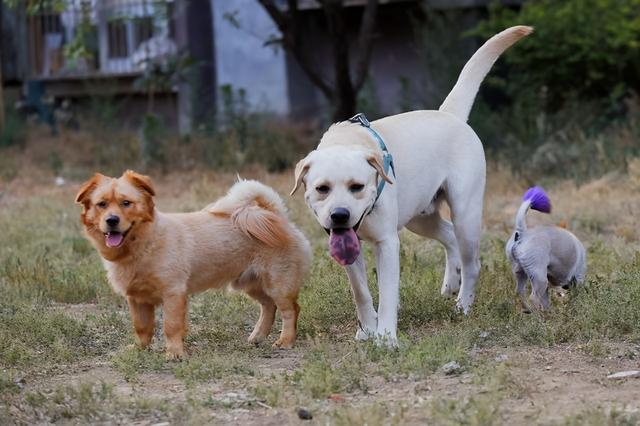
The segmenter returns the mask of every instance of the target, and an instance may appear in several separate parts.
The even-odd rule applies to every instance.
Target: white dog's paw
[[[382,335],[378,334],[377,336],[376,334],[376,341],[375,341],[377,346],[380,347],[391,349],[397,349],[399,346],[397,337],[393,336],[393,337],[388,334]]]
[[[452,298],[458,295],[460,289],[461,283],[461,270],[460,266],[453,268],[447,267],[445,273],[443,283],[441,289],[441,295],[448,298]]]
[[[358,341],[364,341],[368,340],[371,334],[367,332],[360,328],[359,327],[355,335],[355,340]]]
[[[393,349],[394,348],[398,348],[398,340],[395,332],[392,333],[386,329],[382,330],[378,330],[375,335],[376,339],[375,342],[377,346],[382,347]]]
[[[474,295],[472,294],[470,295],[460,295],[457,300],[456,307],[456,309],[466,315],[469,315],[471,311],[471,307],[474,299]]]
[[[358,326],[355,337],[356,341],[365,341],[372,337],[373,336],[375,336],[376,332],[375,324],[374,323],[374,327],[364,326],[363,325],[359,323]]]

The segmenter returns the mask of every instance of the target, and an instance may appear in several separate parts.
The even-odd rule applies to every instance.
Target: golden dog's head
[[[105,258],[112,260],[120,257],[128,252],[128,247],[143,230],[146,224],[154,220],[154,205],[153,198],[155,192],[150,178],[132,171],[126,171],[121,177],[117,178],[108,177],[98,173],[82,185],[76,197],[76,202],[83,205],[81,217],[87,235]]]

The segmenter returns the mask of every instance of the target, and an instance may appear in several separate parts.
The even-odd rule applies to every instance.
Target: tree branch
[[[297,0],[287,0],[288,8],[288,13],[283,12],[275,5],[274,0],[258,0],[272,19],[282,34],[282,41],[283,47],[291,53],[313,84],[319,88],[327,98],[331,99],[333,95],[333,90],[331,87],[317,71],[307,54],[302,45],[302,37],[299,29],[298,4]]]
[[[346,23],[344,17],[344,12],[342,0],[331,0],[323,3],[323,6],[328,27],[328,31],[331,41],[334,63],[334,78],[337,92],[350,91],[352,87],[350,72],[348,34]]]
[[[355,65],[354,86],[356,93],[360,90],[366,79],[373,47],[374,33],[378,7],[378,0],[368,0],[363,13],[358,40],[358,50],[359,54]]]
[[[288,20],[286,14],[281,11],[275,4],[273,0],[258,0],[263,7],[280,30],[284,35],[284,33],[288,26]]]

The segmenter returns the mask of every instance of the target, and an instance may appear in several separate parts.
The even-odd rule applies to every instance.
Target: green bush
[[[511,66],[511,71],[503,87],[512,95],[520,97],[523,92],[533,92],[539,96],[542,103],[547,111],[556,111],[568,102],[575,100],[597,102],[610,109],[619,108],[621,99],[633,92],[640,92],[640,0],[573,0],[567,1],[545,0],[534,0],[525,3],[518,12],[495,4],[490,8],[489,19],[481,23],[472,33],[487,37],[509,26],[521,24],[535,26],[535,33],[521,42],[506,55],[505,59]]]

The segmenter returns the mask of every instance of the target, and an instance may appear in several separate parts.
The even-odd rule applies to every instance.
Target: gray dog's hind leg
[[[539,308],[543,311],[549,310],[550,306],[550,303],[548,287],[548,282],[546,272],[546,266],[544,270],[536,271],[530,275],[532,285],[532,289],[531,298],[535,300],[539,306]]]
[[[521,270],[514,271],[514,275],[516,279],[516,290],[522,304],[523,312],[526,313],[530,313],[531,309],[528,303],[526,295],[526,286],[528,278],[525,272]]]

